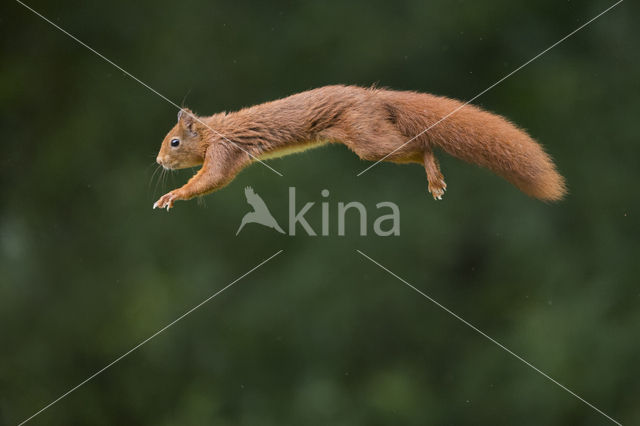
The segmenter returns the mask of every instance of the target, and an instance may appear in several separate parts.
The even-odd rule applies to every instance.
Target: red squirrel
[[[176,200],[186,200],[212,192],[225,186],[244,168],[256,161],[285,155],[328,143],[343,143],[363,160],[421,164],[425,167],[429,190],[435,199],[440,199],[447,187],[434,154],[436,148],[465,161],[485,167],[502,177],[530,196],[546,201],[560,200],[566,192],[565,181],[544,149],[526,133],[502,117],[456,100],[424,93],[338,85],[333,85],[302,92],[288,97],[228,113],[224,112],[207,117],[198,117],[186,108],[178,113],[178,122],[163,140],[156,162],[167,169],[178,169],[203,165],[199,171],[183,186],[164,195],[154,204],[154,208],[171,208]]]

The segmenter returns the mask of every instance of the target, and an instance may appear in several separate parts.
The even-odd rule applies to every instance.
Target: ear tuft
[[[189,108],[184,108],[179,111],[178,116],[178,121],[187,131],[194,132],[195,115]]]
[[[179,121],[186,116],[185,115],[189,114],[193,114],[191,110],[188,108],[181,108],[178,113],[177,117],[178,121]]]

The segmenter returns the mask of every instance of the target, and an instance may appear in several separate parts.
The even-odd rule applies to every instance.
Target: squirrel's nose
[[[156,159],[156,162],[160,165],[164,164],[163,163],[159,155]]]

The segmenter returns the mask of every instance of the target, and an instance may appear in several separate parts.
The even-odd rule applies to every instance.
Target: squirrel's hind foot
[[[428,190],[432,195],[435,200],[441,200],[446,190],[447,186],[441,174],[439,178],[433,180],[429,180]]]
[[[444,180],[444,177],[440,170],[438,163],[430,147],[426,147],[424,153],[424,159],[423,159],[428,181],[428,190],[436,200],[441,200],[446,190],[447,186]]]

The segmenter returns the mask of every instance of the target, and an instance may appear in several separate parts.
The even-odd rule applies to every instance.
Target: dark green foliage
[[[329,147],[270,162],[284,177],[255,164],[223,190],[199,202],[179,202],[171,213],[150,209],[159,195],[185,182],[191,172],[176,172],[158,185],[151,178],[159,142],[175,121],[177,110],[16,3],[5,2],[0,13],[0,123],[2,130],[0,175],[0,424],[16,424],[281,248],[284,253],[33,420],[33,424],[267,425],[417,425],[432,424],[603,425],[606,419],[354,252],[364,251],[622,423],[640,423],[640,290],[638,129],[640,57],[636,5],[628,0],[479,99],[476,104],[511,118],[547,147],[571,190],[567,200],[550,206],[530,199],[491,173],[439,155],[449,190],[441,203],[428,196],[425,171],[416,166],[379,165],[359,178],[355,174],[368,165],[342,147]],[[168,97],[204,115],[249,105],[330,83],[374,84],[469,99],[613,3],[608,1],[406,1],[255,2],[168,1],[52,2],[33,0],[30,5]],[[282,224],[287,221],[287,187],[296,185],[300,200],[321,202],[320,190],[329,189],[332,209],[338,201],[395,202],[401,209],[401,237],[358,237],[354,221],[346,238],[328,237],[285,236],[251,224],[237,237],[233,236],[247,209],[242,189],[252,185]],[[319,229],[319,206],[309,217]]]

